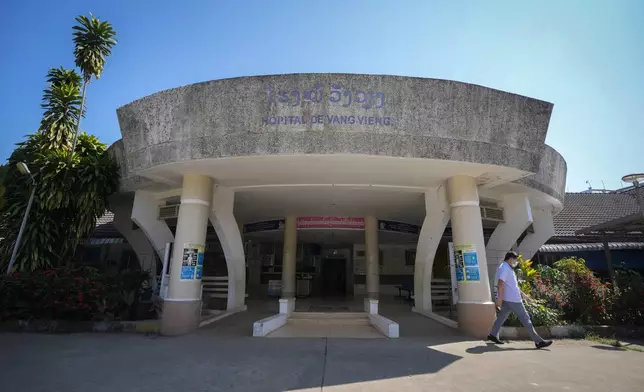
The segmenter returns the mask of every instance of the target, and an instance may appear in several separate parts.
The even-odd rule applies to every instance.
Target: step
[[[370,325],[369,319],[365,318],[357,318],[335,319],[300,319],[297,318],[293,319],[288,319],[287,324],[291,325],[304,326],[322,326],[330,328],[339,327],[351,326],[358,325]]]
[[[327,320],[350,319],[368,319],[368,314],[364,312],[293,312],[290,317],[290,319],[318,319]]]

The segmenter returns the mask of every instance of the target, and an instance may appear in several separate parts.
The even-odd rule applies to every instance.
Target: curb
[[[126,321],[102,321],[98,322],[88,321],[46,320],[12,320],[0,322],[0,331],[10,332],[49,333],[80,333],[84,332],[107,333],[130,333],[159,334],[160,330],[160,324],[158,320]]]

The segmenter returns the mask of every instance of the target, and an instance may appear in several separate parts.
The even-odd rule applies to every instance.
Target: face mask
[[[518,265],[518,261],[512,261],[510,263],[509,261],[509,265],[513,268],[516,268]]]

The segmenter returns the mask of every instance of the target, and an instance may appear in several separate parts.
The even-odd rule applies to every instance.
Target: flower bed
[[[0,321],[15,320],[56,320],[79,321],[122,320],[137,319],[137,313],[144,285],[148,278],[146,273],[138,271],[125,271],[117,275],[109,276],[87,267],[61,267],[22,273],[15,273],[7,277],[0,278]]]
[[[535,327],[569,328],[576,329],[568,325],[582,326],[586,329],[598,326],[632,326],[631,331],[642,331],[637,326],[644,326],[644,287],[641,276],[633,271],[617,269],[619,290],[609,282],[603,282],[587,268],[583,259],[573,258],[565,258],[555,263],[553,267],[540,265],[534,268],[529,260],[520,259],[517,273],[522,291],[529,295],[535,303],[526,302],[526,308],[531,317]],[[504,327],[521,327],[520,321],[515,317],[510,317]],[[624,330],[624,328],[612,329],[616,331]],[[511,334],[516,334],[521,332],[507,332]]]

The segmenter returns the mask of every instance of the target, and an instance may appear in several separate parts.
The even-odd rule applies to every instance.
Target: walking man
[[[523,303],[523,297],[531,301],[519,288],[517,278],[514,272],[514,269],[518,263],[518,253],[511,251],[505,255],[504,261],[499,267],[496,273],[495,278],[498,287],[497,291],[496,306],[499,311],[497,318],[487,339],[497,344],[505,344],[499,338],[499,333],[502,326],[509,316],[511,312],[517,316],[522,324],[529,332],[534,342],[537,349],[545,348],[552,344],[552,340],[545,340],[540,337],[535,330]]]

